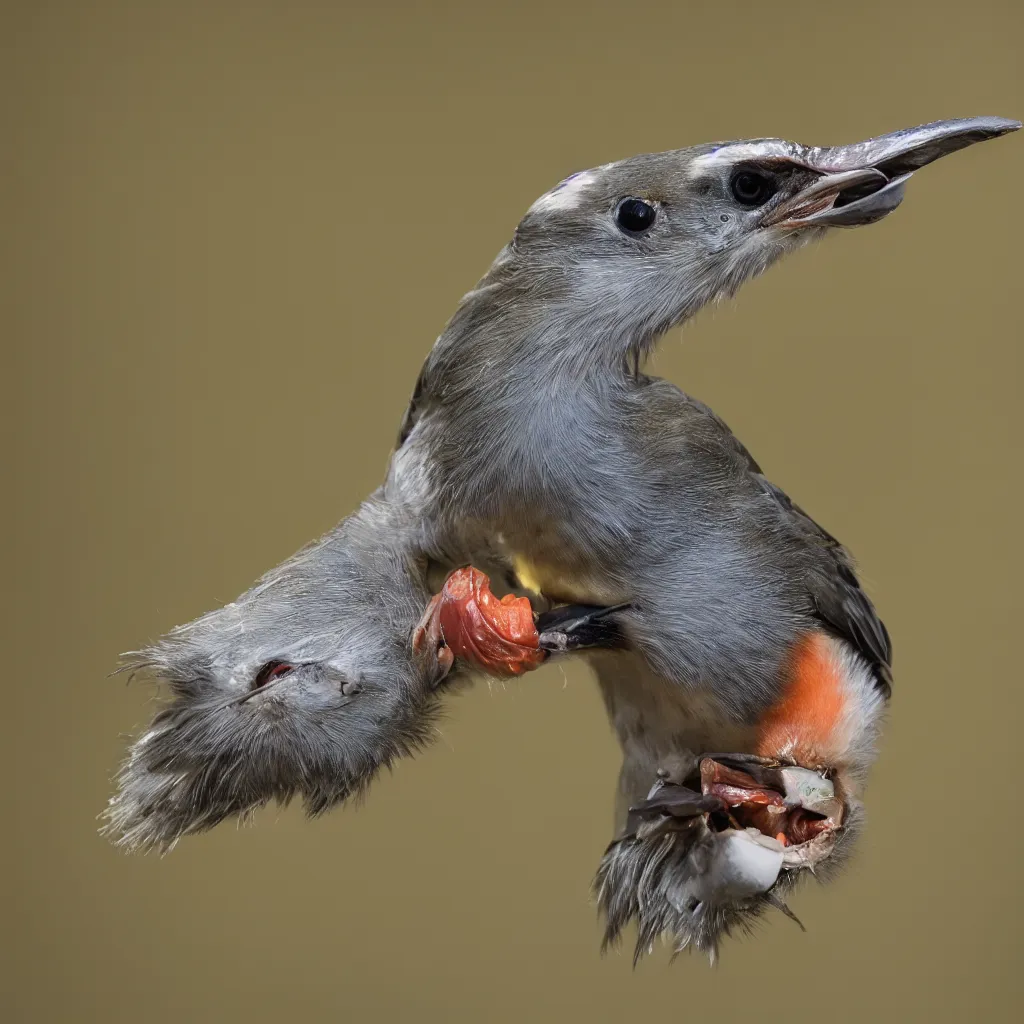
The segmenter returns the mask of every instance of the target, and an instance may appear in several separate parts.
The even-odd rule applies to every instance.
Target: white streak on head
[[[595,180],[596,174],[591,171],[584,171],[570,176],[554,188],[539,198],[530,209],[530,213],[545,213],[571,209],[581,204],[583,190]]]
[[[797,154],[798,147],[792,143],[778,139],[766,139],[753,142],[744,142],[721,146],[711,152],[695,158],[690,165],[689,173],[691,177],[696,177],[707,171],[726,165],[772,158],[793,159]]]

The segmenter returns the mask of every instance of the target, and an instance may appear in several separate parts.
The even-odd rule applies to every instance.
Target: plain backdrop
[[[4,840],[5,1021],[596,1021],[647,1020],[1012,1021],[1024,991],[1020,928],[1021,342],[1022,137],[977,146],[921,172],[891,219],[804,250],[664,342],[654,369],[713,405],[781,487],[852,548],[896,643],[896,683],[890,723],[868,797],[869,829],[853,869],[829,889],[808,885],[792,901],[808,932],[774,914],[754,939],[728,943],[719,967],[659,952],[634,972],[624,952],[602,957],[588,882],[610,833],[617,749],[585,669],[551,667],[511,685],[482,686],[453,702],[434,747],[377,782],[367,803],[307,824],[296,807],[259,814],[255,827],[187,839],[167,858],[124,856],[95,833],[125,741],[152,714],[152,689],[108,676],[120,654],[221,603],[346,514],[379,482],[420,363],[458,300],[482,274],[532,200],[570,172],[628,155],[716,139],[776,135],[816,144],[844,142],[946,116],[1024,114],[1021,49],[1024,9],[1017,3],[578,3],[36,2],[4,4],[0,137],[4,457]]]

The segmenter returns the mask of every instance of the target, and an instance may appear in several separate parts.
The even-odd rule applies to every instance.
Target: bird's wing
[[[725,459],[743,474],[751,487],[769,498],[779,510],[783,526],[796,541],[813,552],[815,571],[807,574],[805,584],[814,613],[827,631],[847,642],[870,666],[880,688],[888,695],[892,684],[892,647],[888,632],[861,586],[856,574],[853,559],[840,542],[816,522],[783,491],[767,479],[758,464],[721,418],[704,404],[670,385],[676,413],[688,420],[687,433],[699,432],[702,446],[717,449],[713,454],[718,460]]]
[[[808,589],[816,614],[827,630],[850,644],[870,666],[878,684],[887,696],[892,692],[892,647],[889,633],[863,589],[856,575],[853,560],[840,542],[817,523],[782,491],[759,474],[764,487],[793,521],[795,528],[822,551],[826,568],[825,574],[816,574],[808,579]]]

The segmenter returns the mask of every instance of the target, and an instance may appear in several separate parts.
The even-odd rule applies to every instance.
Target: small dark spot
[[[654,223],[658,213],[654,206],[642,199],[635,197],[627,197],[620,202],[615,212],[615,219],[619,226],[631,234],[640,234],[647,231]]]
[[[731,827],[728,814],[724,812],[717,811],[709,814],[707,818],[708,827],[715,832],[721,832],[729,830]]]
[[[344,682],[341,687],[341,691],[344,696],[353,696],[362,692],[363,688],[362,684],[358,682]]]
[[[720,217],[721,222],[725,223],[730,220],[730,215],[723,213]]]
[[[747,207],[753,207],[763,205],[776,192],[777,187],[773,179],[766,174],[749,170],[742,170],[734,176],[731,183],[731,190],[734,197],[738,202]]]

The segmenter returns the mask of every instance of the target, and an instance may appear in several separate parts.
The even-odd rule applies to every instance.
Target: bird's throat
[[[587,581],[570,575],[561,567],[517,553],[512,556],[512,567],[520,587],[538,597],[542,596],[557,604],[583,604],[597,606],[607,606],[621,602],[620,595],[603,592],[602,588],[589,585]]]

